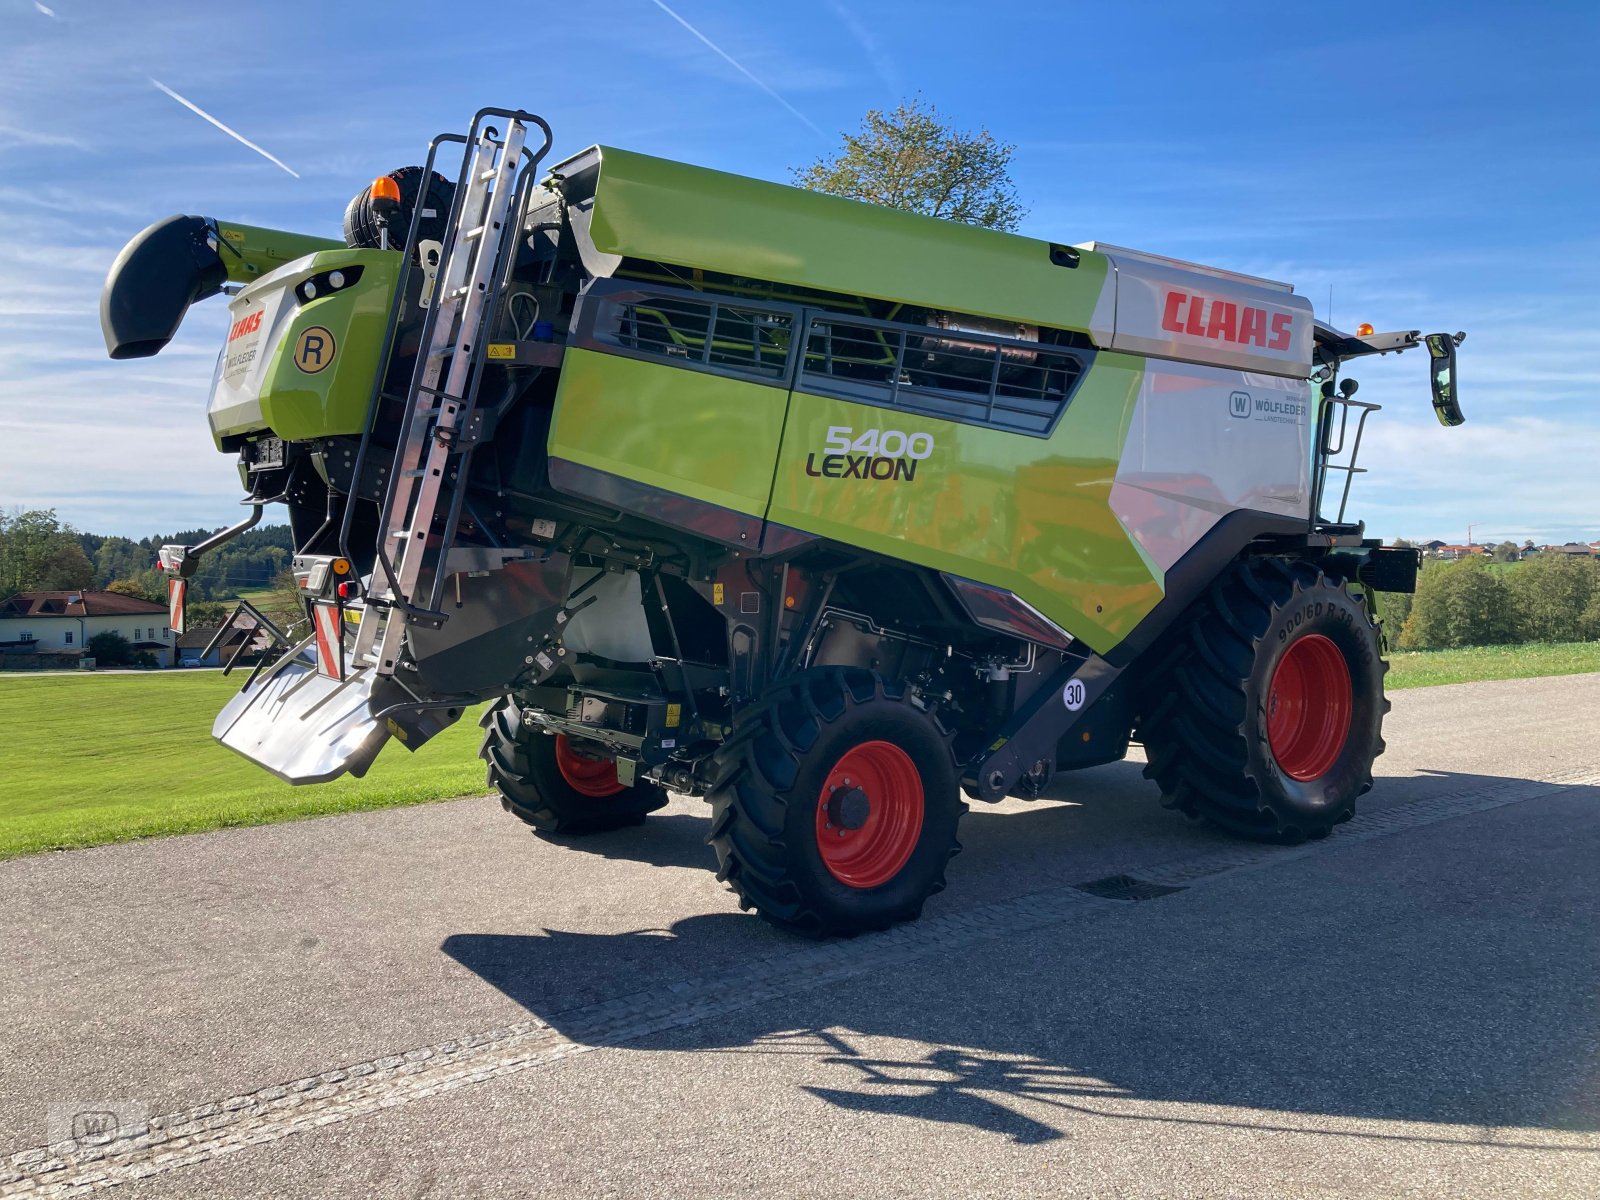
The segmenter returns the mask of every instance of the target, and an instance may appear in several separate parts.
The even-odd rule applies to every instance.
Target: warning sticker
[[[1062,694],[1065,707],[1070,711],[1079,711],[1084,705],[1086,697],[1086,688],[1081,680],[1073,679],[1066,684]]]

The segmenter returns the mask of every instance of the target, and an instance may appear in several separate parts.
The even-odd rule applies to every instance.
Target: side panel
[[[1115,328],[1110,347],[1138,354],[1210,364],[1303,379],[1309,375],[1312,363],[1314,326],[1311,304],[1303,297],[1236,278],[1228,278],[1111,255],[1115,278]]]
[[[572,347],[564,360],[549,441],[551,456],[759,518],[765,513],[789,392],[775,387]]]
[[[267,429],[287,441],[361,432],[401,262],[399,253],[371,250],[341,250],[318,253],[295,261],[250,285],[230,302],[230,333],[217,365],[208,412],[214,438]],[[359,278],[345,290],[327,291],[306,302],[295,291],[309,278],[360,268]]]
[[[797,392],[793,397],[768,516],[776,522],[1011,591],[1099,653],[1119,642],[1162,599],[1162,573],[1130,538],[1111,509],[1110,496],[1126,433],[1139,396],[1145,365],[1140,358],[1101,352],[1049,439]],[[873,431],[892,448],[930,449],[920,461],[904,455],[828,453],[846,435],[855,443]]]
[[[1225,516],[1240,509],[1305,521],[1309,513],[1310,384],[1303,380],[1151,359],[1146,368],[1111,495],[1111,509],[1160,570],[1167,571]]]
[[[752,278],[1062,328],[1087,330],[1107,274],[1106,257],[1088,250],[1074,252],[1077,266],[1063,266],[1052,258],[1052,244],[602,146],[572,161],[573,172],[593,171],[593,156],[600,158],[593,205],[585,223],[595,250],[607,255],[625,255]]]

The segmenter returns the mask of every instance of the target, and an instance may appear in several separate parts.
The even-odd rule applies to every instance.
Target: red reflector
[[[337,594],[340,599],[348,600],[356,595],[356,587],[353,581],[345,581],[338,584],[337,589]]]

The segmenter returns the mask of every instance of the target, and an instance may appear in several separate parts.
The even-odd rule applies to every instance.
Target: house
[[[1560,545],[1548,545],[1543,548],[1544,553],[1574,556],[1593,557],[1600,552],[1600,547],[1576,542],[1570,542]]]
[[[1418,548],[1428,555],[1436,555],[1447,545],[1443,540],[1435,539],[1421,544]]]
[[[56,666],[81,657],[90,638],[111,630],[127,639],[135,651],[149,651],[161,667],[174,665],[175,637],[168,626],[169,614],[165,605],[117,593],[73,590],[24,592],[0,602],[0,650],[10,666],[26,668],[15,659],[31,655],[48,656]]]
[[[1492,548],[1476,544],[1458,545],[1442,544],[1433,552],[1434,556],[1444,560],[1454,560],[1471,557],[1475,555],[1492,555]]]
[[[246,641],[250,642],[237,659],[239,664],[251,665],[258,661],[261,655],[272,649],[272,641],[267,634],[238,628],[231,630],[221,643],[208,654],[203,653],[218,633],[218,626],[189,630],[177,638],[178,665],[185,667],[216,667],[226,665]]]

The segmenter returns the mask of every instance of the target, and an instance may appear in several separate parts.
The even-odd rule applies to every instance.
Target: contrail
[[[299,174],[282,161],[258,145],[251,141],[158,80],[151,78],[150,82],[159,90],[228,135],[274,164],[295,178],[300,178]]]
[[[771,97],[815,133],[822,137],[827,136],[819,127],[766,83],[760,79],[661,0],[652,0],[653,3],[702,43]]]

